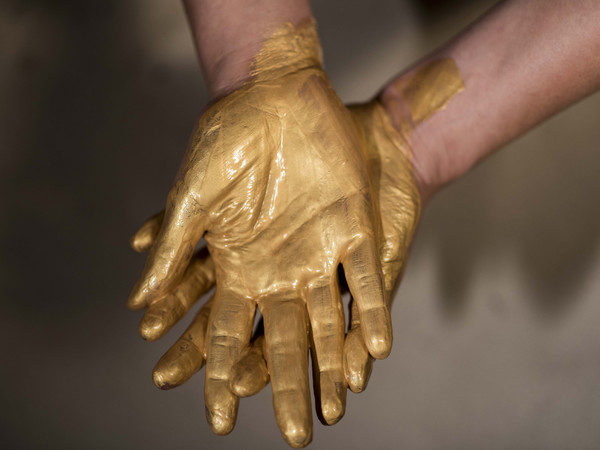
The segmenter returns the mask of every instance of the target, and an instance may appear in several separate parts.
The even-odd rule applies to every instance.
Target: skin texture
[[[265,37],[286,23],[297,24],[312,17],[308,1],[304,0],[242,0],[183,0],[204,78],[209,94],[209,101],[213,102],[239,88],[248,80],[253,59],[264,43]]]
[[[458,178],[491,153],[521,135],[549,117],[600,88],[600,9],[597,1],[531,0],[502,1],[452,40],[394,79],[383,88],[380,98],[395,127],[399,128],[406,117],[403,80],[433,61],[452,59],[460,71],[465,90],[433,116],[415,125],[412,135],[415,175],[424,203],[439,189]]]
[[[238,399],[229,388],[232,367],[250,340],[256,305],[263,315],[265,328],[265,354],[272,380],[274,409],[278,424],[290,446],[303,446],[310,441],[312,430],[307,368],[309,323],[319,365],[326,378],[321,378],[321,389],[340,393],[339,405],[343,404],[345,391],[337,388],[344,379],[342,352],[344,337],[344,323],[336,270],[341,263],[358,308],[363,338],[372,357],[383,358],[389,354],[392,339],[389,310],[385,300],[378,250],[381,228],[368,175],[365,149],[349,111],[340,103],[320,66],[320,49],[313,21],[295,27],[289,24],[273,33],[256,56],[252,69],[252,78],[241,88],[211,106],[199,120],[169,199],[163,222],[141,278],[132,291],[128,304],[133,309],[156,305],[173,294],[184,274],[196,243],[204,235],[215,266],[217,285],[207,330],[205,399],[209,424],[218,435],[230,432],[235,422]],[[333,408],[331,422],[337,421],[343,409]]]

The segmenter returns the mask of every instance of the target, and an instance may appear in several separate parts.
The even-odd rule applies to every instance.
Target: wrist
[[[379,95],[378,99],[394,128],[408,140],[411,152],[411,160],[413,168],[413,176],[424,205],[432,195],[445,184],[442,180],[446,171],[444,167],[434,150],[440,147],[439,137],[434,130],[423,130],[423,126],[414,127],[408,106],[402,97],[390,84]],[[445,153],[441,151],[438,155]]]
[[[317,69],[322,70],[322,60],[321,49],[315,22],[312,18],[306,18],[296,25],[288,22],[278,27],[259,44],[250,44],[232,51],[216,60],[213,64],[204,64],[209,92],[210,102],[214,101],[234,91],[250,81],[256,82],[271,81],[293,73],[308,69]]]
[[[238,89],[250,78],[250,68],[252,59],[256,53],[258,47],[247,46],[249,47],[237,49],[210,62],[202,63],[203,71],[208,92],[209,100],[210,104]]]

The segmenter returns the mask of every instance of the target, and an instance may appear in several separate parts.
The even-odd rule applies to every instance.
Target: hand
[[[217,285],[208,328],[205,394],[207,417],[214,432],[227,434],[234,425],[238,399],[229,388],[232,365],[249,342],[256,304],[260,309],[265,323],[265,351],[272,381],[274,407],[279,428],[292,446],[302,446],[310,441],[311,418],[307,368],[307,328],[310,321],[320,372],[320,393],[336,401],[321,405],[325,419],[333,424],[342,416],[346,390],[339,388],[344,379],[342,352],[344,329],[336,267],[341,263],[359,311],[363,339],[370,354],[378,359],[388,355],[392,344],[389,311],[384,298],[377,243],[380,228],[373,203],[363,147],[350,113],[339,101],[320,67],[316,33],[311,25],[297,28],[289,26],[273,35],[256,57],[253,78],[238,90],[211,106],[199,121],[168,202],[165,218],[141,278],[128,300],[131,308],[141,308],[167,297],[181,279],[196,243],[204,233],[215,266]]]
[[[192,259],[185,272],[184,277],[171,295],[152,304],[148,308],[139,325],[140,334],[148,341],[153,341],[165,335],[179,319],[183,317],[200,297],[210,290],[215,280],[214,267],[211,257],[200,250]],[[181,385],[202,368],[205,361],[205,342],[207,326],[213,300],[212,296],[198,313],[188,328],[172,347],[163,355],[154,368],[153,373],[154,384],[160,389],[167,390]],[[232,389],[235,394],[241,397],[253,395],[261,390],[268,382],[268,374],[263,355],[264,336],[259,332],[257,337],[251,345],[243,350],[240,358],[235,366],[235,373],[232,379]],[[163,221],[164,211],[147,220],[131,239],[131,247],[138,252],[148,251],[154,243]]]
[[[370,176],[378,199],[383,231],[380,258],[384,281],[385,298],[390,308],[394,298],[394,294],[404,270],[412,240],[418,224],[421,210],[421,197],[415,178],[410,140],[412,131],[409,123],[403,121],[400,133],[392,124],[387,114],[378,100],[368,103],[349,107],[355,121],[363,136],[368,154]],[[361,323],[356,303],[353,299],[351,303],[350,328],[345,339],[344,350],[344,366],[347,383],[353,392],[360,392],[366,388],[372,367],[372,361],[362,336]]]
[[[393,291],[402,273],[408,254],[408,250],[420,215],[420,197],[413,178],[410,150],[407,140],[390,125],[386,113],[377,101],[368,104],[351,106],[350,110],[362,135],[369,157],[369,171],[373,184],[378,189],[378,198],[382,212],[383,242],[380,253],[385,282],[386,299],[393,300]],[[159,388],[169,388],[184,382],[200,369],[204,360],[202,348],[206,326],[207,313],[202,309],[193,323],[173,347],[161,359],[154,370],[154,380]],[[268,374],[263,355],[263,339],[260,335],[252,345],[244,350],[230,377],[230,389],[241,398],[261,391],[268,381]],[[344,348],[344,366],[346,380],[352,391],[359,392],[365,389],[371,369],[372,360],[362,338],[356,304],[352,302],[351,327],[346,337]],[[151,246],[162,220],[162,214],[157,214],[144,225],[131,241],[134,248]],[[164,308],[160,310],[165,313],[161,321],[172,325],[171,316]],[[314,357],[315,378],[319,376],[318,357]],[[326,393],[320,393],[321,403],[331,402]],[[147,322],[143,320],[140,329],[143,335],[147,334],[143,326]],[[190,306],[194,299],[181,302]]]

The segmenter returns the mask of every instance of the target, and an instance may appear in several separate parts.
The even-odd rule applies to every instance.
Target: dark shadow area
[[[500,266],[511,260],[529,290],[529,297],[535,309],[544,317],[551,318],[575,305],[580,287],[590,275],[589,269],[597,254],[600,235],[600,205],[595,199],[600,191],[600,178],[596,175],[600,163],[600,155],[590,142],[598,142],[599,134],[594,123],[598,116],[588,113],[596,108],[592,99],[553,119],[541,129],[522,139],[443,191],[434,199],[427,212],[420,238],[434,241],[439,249],[440,301],[448,314],[455,315],[465,309],[471,281],[480,267]],[[560,121],[564,128],[569,123],[570,133],[564,136],[552,131],[552,123]]]

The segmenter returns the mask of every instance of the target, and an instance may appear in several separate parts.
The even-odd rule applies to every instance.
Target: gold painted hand
[[[410,150],[406,139],[393,128],[379,103],[373,102],[368,104],[351,106],[350,110],[357,125],[363,145],[368,149],[369,171],[373,184],[377,188],[383,223],[383,242],[380,253],[385,283],[386,298],[391,302],[394,288],[402,273],[408,254],[408,249],[418,221],[420,210],[420,197],[413,178]],[[208,313],[208,303],[179,340],[161,359],[154,369],[154,379],[157,386],[164,389],[176,386],[184,382],[200,369],[204,360],[203,349]],[[230,376],[230,388],[239,398],[255,394],[265,386],[269,377],[263,355],[264,338],[260,335],[250,347],[244,349]],[[345,339],[344,354],[346,381],[354,392],[360,392],[365,388],[371,369],[372,360],[362,338],[358,313],[353,302],[351,318],[351,327]],[[132,246],[139,250],[150,247],[160,226],[162,215],[158,214],[149,220],[132,239]],[[140,332],[145,336],[154,335],[153,330],[169,328],[174,322],[166,306],[158,309],[162,315],[148,320],[145,316],[140,325]],[[320,415],[327,422],[326,412],[336,407],[340,396],[325,390],[316,394],[320,399]],[[327,358],[338,358],[341,351],[340,347],[327,349],[337,354],[318,356],[316,349],[312,347],[314,378],[319,379],[321,370],[319,362]],[[191,305],[197,297],[192,298],[189,290],[188,296],[177,303]],[[202,271],[190,267],[187,271]],[[346,389],[345,382],[341,388]],[[342,412],[345,406],[342,402]]]
[[[378,249],[380,226],[372,196],[364,149],[351,115],[336,96],[320,66],[318,41],[312,24],[296,28],[289,26],[275,33],[255,58],[253,76],[243,87],[211,106],[201,117],[168,200],[165,218],[140,280],[130,295],[129,307],[140,308],[151,305],[170,295],[181,280],[196,244],[204,233],[215,266],[217,285],[207,330],[205,399],[209,424],[219,435],[230,432],[235,422],[238,400],[229,387],[233,365],[249,342],[256,305],[264,316],[265,352],[272,381],[274,409],[279,427],[287,441],[294,446],[306,445],[311,439],[311,419],[307,369],[308,327],[310,323],[320,371],[320,391],[338,399],[322,411],[332,424],[342,416],[345,396],[342,348],[345,335],[336,268],[342,264],[360,316],[362,337],[371,356],[379,358],[388,356],[391,346],[391,325],[383,288]]]
[[[350,110],[359,128],[362,132],[368,154],[370,175],[379,203],[383,231],[380,257],[384,281],[385,297],[390,310],[395,291],[402,276],[409,253],[410,245],[417,227],[421,210],[421,197],[415,182],[410,141],[410,125],[406,124],[401,133],[395,129],[382,105],[377,100],[365,104],[349,106]],[[362,337],[361,324],[356,303],[353,299],[351,303],[350,326],[344,345],[344,365],[347,383],[353,392],[360,392],[365,389],[372,369],[372,361]]]
[[[139,325],[140,334],[148,341],[154,341],[164,336],[191,308],[196,302],[214,286],[215,277],[214,266],[211,256],[200,250],[192,258],[182,279],[172,294],[151,304],[147,309]],[[153,382],[159,389],[166,390],[176,387],[184,383],[203,367],[205,360],[206,351],[205,347],[206,333],[213,297],[211,297],[202,307],[183,334],[160,359],[153,370]],[[240,397],[250,396],[259,392],[268,383],[268,374],[263,354],[264,335],[260,331],[252,344],[243,350],[236,366],[231,385],[233,392]],[[131,247],[138,252],[147,252],[155,242],[164,218],[164,211],[147,220],[131,239]]]

